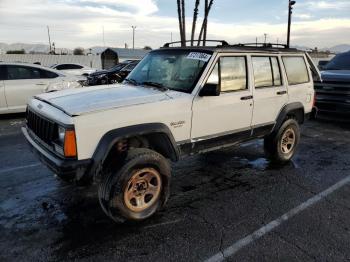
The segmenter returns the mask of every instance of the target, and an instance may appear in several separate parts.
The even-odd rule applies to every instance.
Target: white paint
[[[212,55],[206,53],[196,52],[191,52],[187,57],[187,59],[198,60],[202,61],[207,62],[209,61]]]
[[[221,252],[218,253],[206,260],[206,262],[212,262],[223,261],[229,257],[235,254],[243,248],[257,240],[291,218],[303,211],[317,203],[339,189],[350,183],[350,175],[339,182],[322,192],[309,199],[303,203],[289,211],[280,217],[257,230],[251,234],[241,239],[225,249]]]
[[[15,167],[11,168],[0,169],[0,174],[11,172],[23,169],[35,167],[42,165],[39,163],[35,163],[37,164],[33,164],[24,166]]]

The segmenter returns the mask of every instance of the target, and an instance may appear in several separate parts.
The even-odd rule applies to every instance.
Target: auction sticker
[[[201,61],[208,62],[211,57],[211,55],[206,53],[195,52],[191,52],[187,57],[187,59],[199,60]]]

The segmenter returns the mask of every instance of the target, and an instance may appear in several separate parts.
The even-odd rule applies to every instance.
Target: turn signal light
[[[75,132],[74,130],[66,130],[64,144],[64,153],[65,157],[76,157],[77,155],[76,139]]]

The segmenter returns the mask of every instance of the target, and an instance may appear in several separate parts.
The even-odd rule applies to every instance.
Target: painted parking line
[[[0,169],[0,174],[11,172],[23,169],[35,167],[42,165],[40,163],[36,163],[34,164],[28,165],[16,167],[10,168]]]
[[[346,185],[350,183],[350,175],[334,185],[322,192],[309,199],[303,203],[284,214],[275,220],[262,227],[251,234],[239,240],[220,252],[207,259],[206,262],[210,262],[223,261],[227,258],[234,255],[243,248],[248,245],[257,240],[266,234],[270,232],[280,225],[296,215],[322,200],[334,192],[340,189]]]

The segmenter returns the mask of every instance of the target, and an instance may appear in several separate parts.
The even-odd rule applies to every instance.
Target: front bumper
[[[22,131],[29,145],[31,150],[40,160],[44,164],[52,171],[59,176],[67,180],[73,180],[80,181],[83,177],[87,176],[92,162],[92,159],[82,160],[62,159],[45,149],[38,143],[32,138],[28,132],[27,128],[22,127]]]

